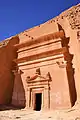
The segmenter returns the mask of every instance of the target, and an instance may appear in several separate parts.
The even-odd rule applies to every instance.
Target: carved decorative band
[[[14,47],[18,49],[28,46],[35,44],[40,43],[44,41],[47,41],[53,39],[61,38],[61,39],[65,37],[64,31],[61,30],[61,31],[53,33],[48,34],[37,38],[35,39],[27,40],[27,42],[19,44],[14,45]]]
[[[62,54],[60,55],[54,57],[54,56],[48,58],[36,60],[25,63],[18,64],[18,67],[29,65],[35,64],[48,61],[59,59],[64,57]],[[55,64],[55,63],[54,62],[54,64]]]
[[[45,79],[41,80],[36,81],[38,80],[35,81],[27,81],[28,84],[40,82],[47,82],[51,80],[47,79],[43,80]]]
[[[53,39],[49,41],[45,41],[45,44],[44,42],[42,43],[33,45],[23,49],[20,49],[16,52],[18,53],[22,52],[33,49],[44,46],[47,45],[45,46],[52,44],[59,43],[60,42],[61,44],[61,39],[58,39],[53,41]]]
[[[44,52],[37,54],[36,54],[29,56],[17,59],[12,60],[17,63],[22,63],[23,62],[35,60],[43,58],[57,55],[62,54],[64,54],[66,51],[67,53],[67,51],[66,47],[63,47],[63,48],[52,50]]]

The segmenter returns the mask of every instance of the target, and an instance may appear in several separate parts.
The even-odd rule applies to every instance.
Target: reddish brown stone
[[[35,110],[46,109],[57,109],[68,108],[72,107],[75,103],[76,101],[80,100],[80,86],[79,82],[80,76],[80,55],[79,50],[80,52],[79,29],[80,25],[78,20],[77,24],[72,22],[74,17],[76,20],[75,13],[76,9],[79,9],[79,5],[78,5],[75,7],[69,8],[71,9],[66,12],[66,11],[57,17],[39,26],[27,30],[27,35],[25,31],[17,36],[10,38],[7,44],[4,42],[1,43],[0,54],[1,54],[0,63],[0,68],[1,66],[0,73],[1,77],[0,82],[1,82],[0,91],[0,104],[5,104],[10,103],[16,106],[22,106],[27,108],[31,108]],[[77,15],[77,19],[79,19],[79,10],[78,10]],[[73,17],[72,18],[70,14],[71,10],[72,12]]]

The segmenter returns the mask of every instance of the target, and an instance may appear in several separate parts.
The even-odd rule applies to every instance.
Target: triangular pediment
[[[37,75],[35,75],[29,79],[28,80],[27,82],[29,83],[34,82],[47,81],[48,79],[40,75],[35,76]]]
[[[33,79],[38,81],[39,80],[46,80],[46,78],[40,75],[39,75],[35,78],[37,79]]]
[[[47,73],[45,77],[41,75],[41,72],[39,67],[37,70],[36,68],[36,72],[33,76],[29,77],[31,76],[27,76],[27,83],[31,83],[40,82],[51,81],[51,77],[49,72]]]

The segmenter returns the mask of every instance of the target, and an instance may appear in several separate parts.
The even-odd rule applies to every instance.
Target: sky
[[[40,24],[45,22],[58,15],[63,11],[71,7],[72,6],[77,4],[80,3],[80,0],[0,0],[0,41],[10,37],[11,36],[13,36],[19,33],[24,31],[25,30]]]

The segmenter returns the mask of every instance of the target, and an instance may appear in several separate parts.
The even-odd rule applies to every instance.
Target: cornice
[[[31,46],[31,45],[39,43],[53,39],[56,39],[61,38],[61,39],[65,37],[65,34],[63,30],[59,31],[54,33],[52,33],[42,36],[39,37],[34,39],[30,39],[23,43],[14,45],[15,48],[19,49],[27,46]]]
[[[12,60],[17,63],[21,63],[29,61],[31,61],[43,58],[57,55],[62,54],[64,54],[66,51],[67,53],[67,51],[66,47],[61,48],[57,49],[44,52],[38,53],[39,54],[35,54],[28,56],[17,59]]]

